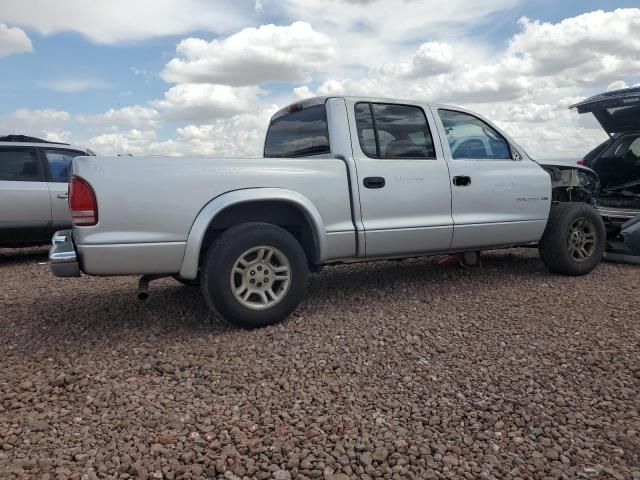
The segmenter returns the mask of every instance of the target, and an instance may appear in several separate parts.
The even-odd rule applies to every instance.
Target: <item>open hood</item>
[[[617,90],[596,95],[569,107],[570,108],[577,108],[578,113],[592,113],[609,135],[626,132],[640,130],[640,87],[634,87],[625,89]]]

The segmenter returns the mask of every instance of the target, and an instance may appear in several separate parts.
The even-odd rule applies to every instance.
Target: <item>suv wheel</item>
[[[552,206],[546,229],[539,243],[539,251],[541,259],[551,272],[560,274],[576,276],[584,275],[592,271],[600,262],[604,252],[606,240],[606,233],[603,221],[599,214],[592,206],[581,203],[560,203]]]
[[[305,297],[309,273],[306,255],[300,244],[290,233],[279,227],[269,224],[256,222],[241,224],[226,231],[216,240],[207,253],[202,268],[202,291],[208,305],[231,323],[244,328],[257,328],[275,323],[287,317]]]

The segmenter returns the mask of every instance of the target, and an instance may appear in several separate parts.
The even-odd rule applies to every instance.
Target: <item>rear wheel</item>
[[[202,268],[202,291],[208,305],[231,323],[244,328],[256,328],[275,323],[287,317],[305,297],[308,281],[309,270],[305,253],[298,241],[288,232],[281,228],[270,224],[256,222],[238,225],[226,231],[216,240],[207,253]]]
[[[579,276],[591,272],[600,262],[604,252],[606,240],[606,233],[603,221],[599,214],[592,206],[581,203],[560,203],[552,206],[545,231],[539,243],[539,253],[543,262],[551,272],[566,275]]]

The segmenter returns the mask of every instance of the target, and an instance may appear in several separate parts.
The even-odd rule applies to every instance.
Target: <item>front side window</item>
[[[9,181],[40,181],[41,177],[38,157],[35,149],[26,147],[13,147],[11,148],[0,148],[0,180]]]
[[[83,152],[67,150],[51,149],[45,151],[46,156],[50,171],[51,179],[52,182],[69,182],[71,163],[74,157],[87,155]]]
[[[453,159],[470,159],[511,160],[510,148],[507,142],[495,129],[485,122],[474,116],[463,112],[442,109],[438,111],[445,130]]]
[[[366,155],[374,158],[395,159],[436,159],[432,138],[424,112],[420,107],[404,105],[373,103],[359,103],[355,105],[356,124],[361,148]]]
[[[330,148],[326,110],[323,104],[289,113],[272,121],[267,132],[264,154],[265,157],[300,157],[326,154],[330,153]]]

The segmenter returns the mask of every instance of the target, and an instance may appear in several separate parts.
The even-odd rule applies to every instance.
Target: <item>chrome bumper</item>
[[[73,243],[71,230],[64,230],[55,233],[52,239],[52,245],[49,252],[49,261],[51,270],[56,277],[79,277],[81,274],[76,251]]]

